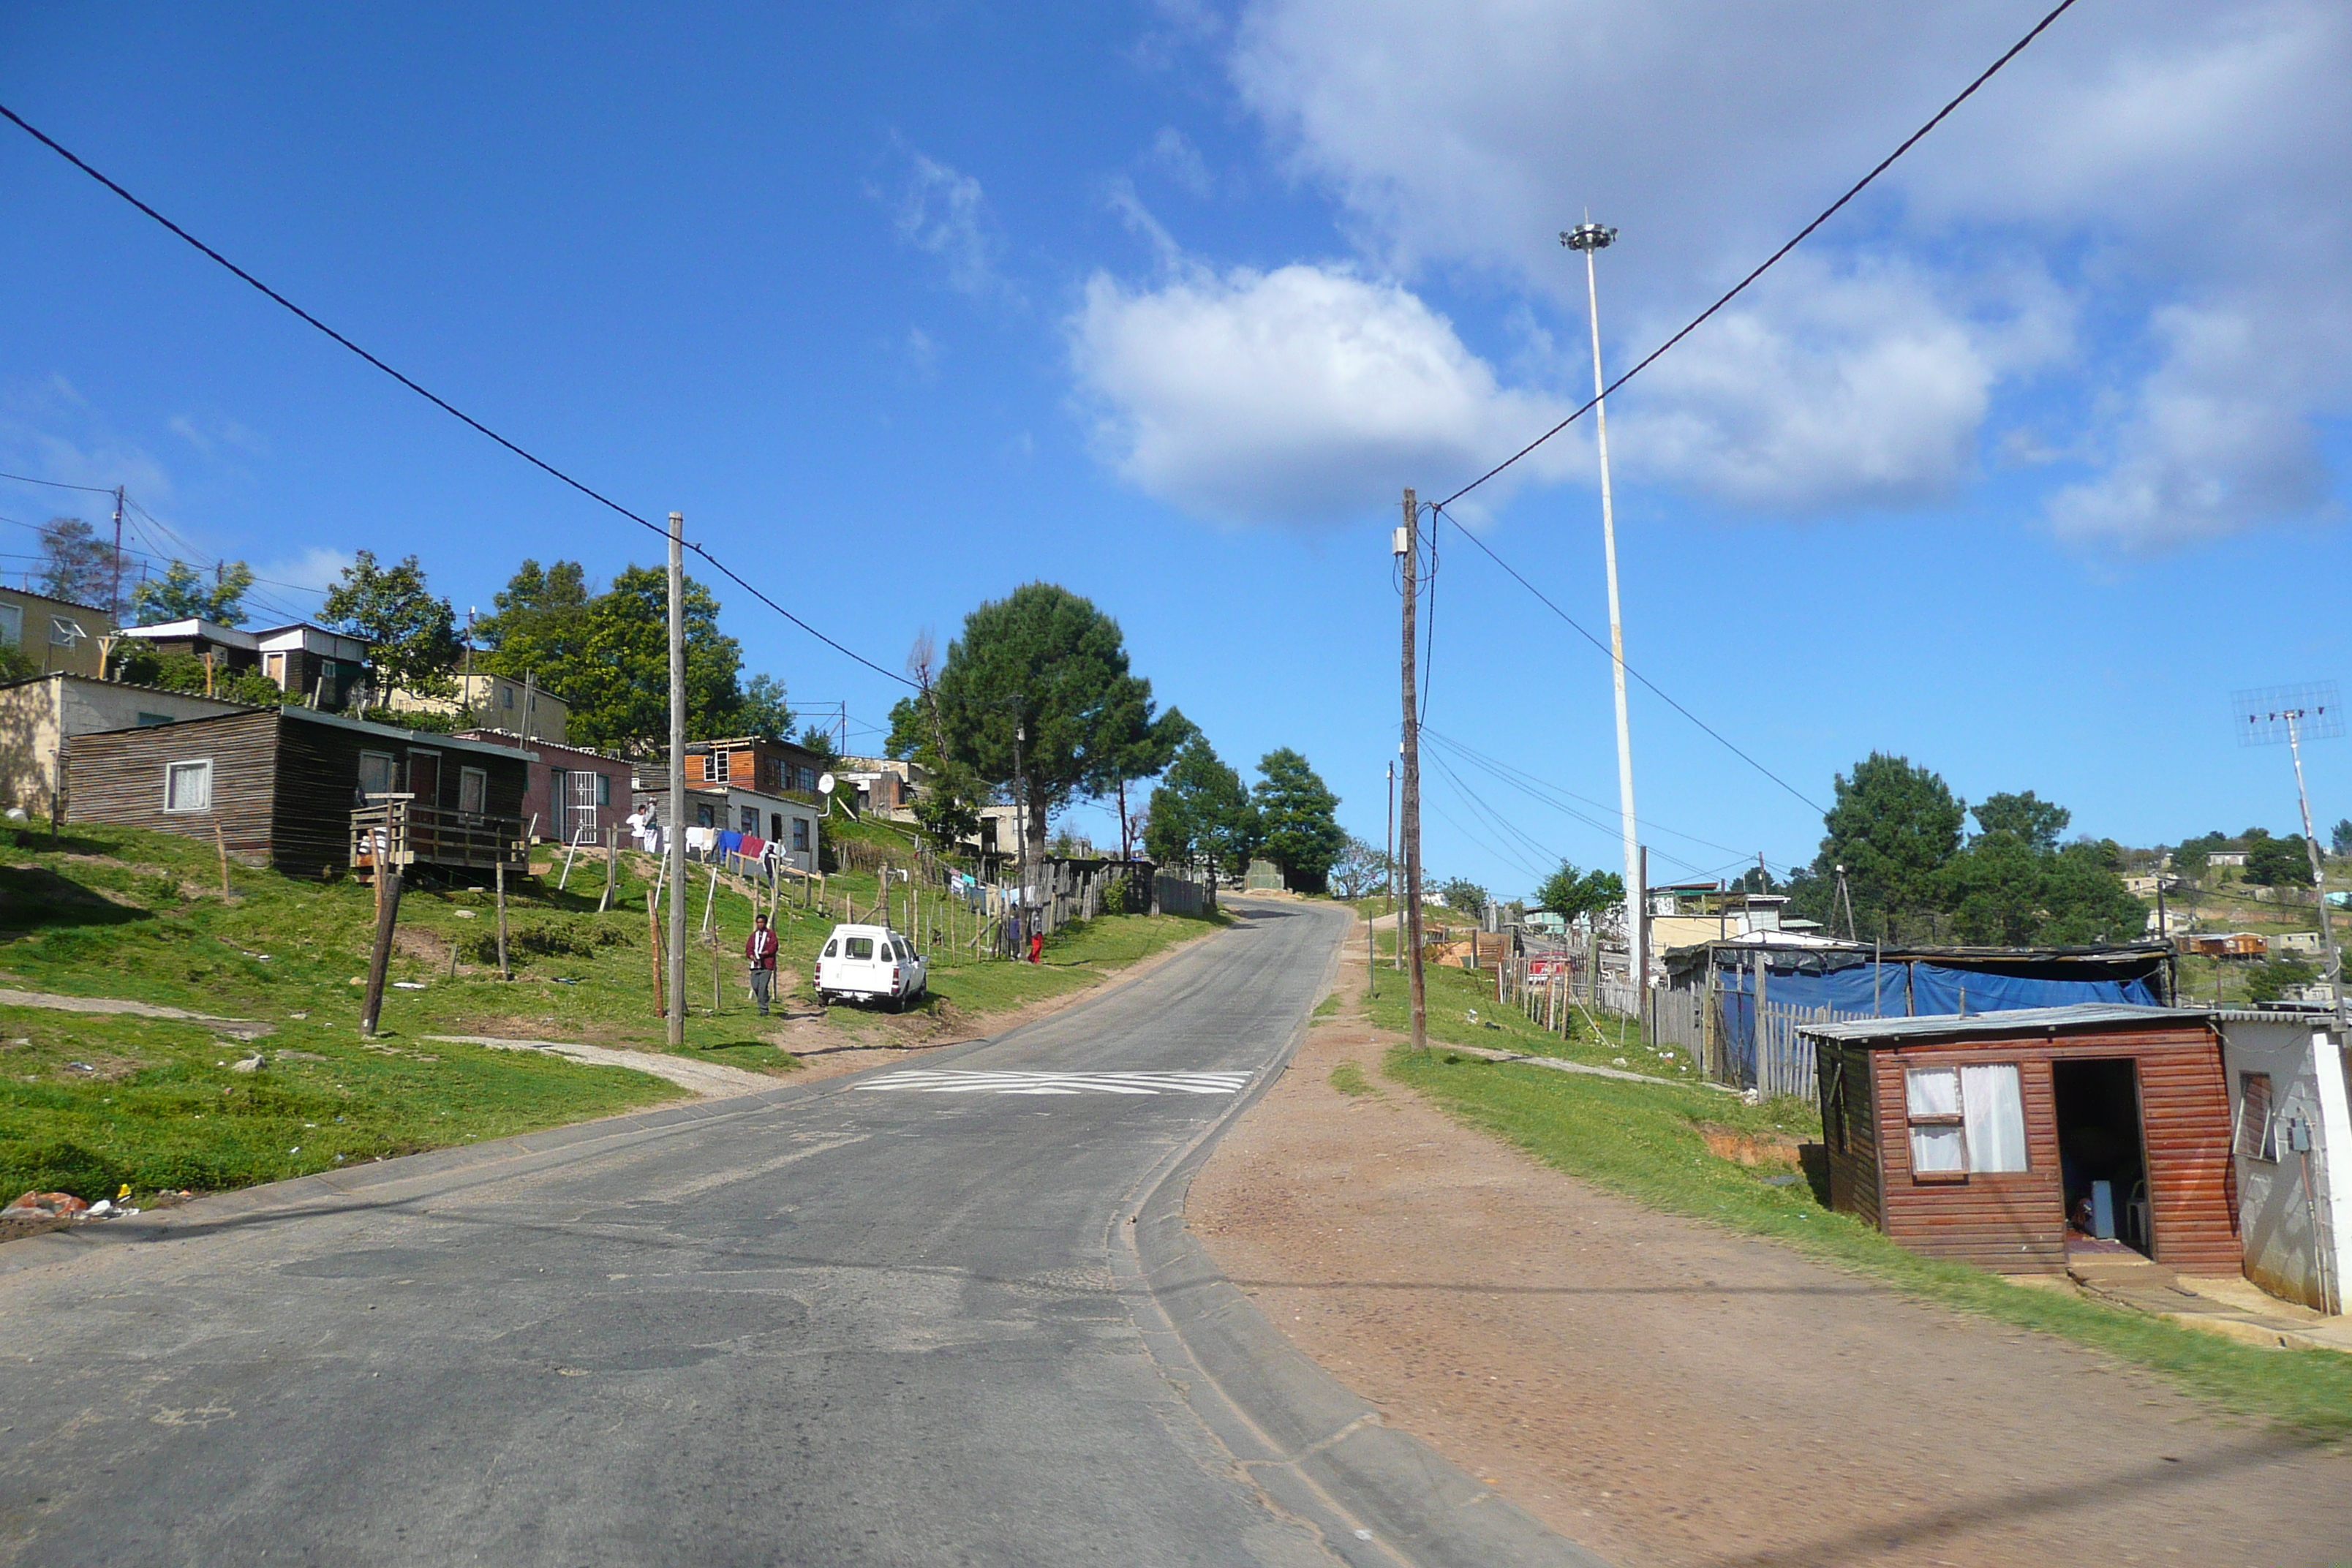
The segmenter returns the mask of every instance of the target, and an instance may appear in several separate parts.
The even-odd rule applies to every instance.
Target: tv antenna
[[[2326,973],[2336,1026],[2340,1033],[2347,1026],[2340,954],[2333,931],[2324,878],[2324,858],[2315,835],[2301,758],[2301,744],[2306,740],[2340,738],[2346,731],[2340,696],[2334,681],[2242,690],[2232,695],[2239,742],[2245,747],[2287,743],[2293,760],[2304,836],[2311,869],[2326,961]]]

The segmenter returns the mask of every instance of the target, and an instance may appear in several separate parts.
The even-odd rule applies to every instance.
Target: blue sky
[[[1041,577],[1089,595],[1123,624],[1137,667],[1240,765],[1281,744],[1306,752],[1375,839],[1398,717],[1389,530],[1401,487],[1443,496],[1575,404],[1589,383],[1581,278],[1553,237],[1588,209],[1622,232],[1601,263],[1604,352],[1629,363],[1858,175],[2040,15],[2040,4],[1909,8],[1476,0],[811,7],[11,7],[0,20],[0,98],[257,273],[460,405],[642,512],[685,511],[690,534],[886,668],[928,627],[945,644],[972,605]],[[2127,843],[2293,820],[2285,757],[2231,744],[2232,689],[2347,673],[2332,593],[2343,536],[2352,349],[2345,146],[2352,144],[2352,18],[2322,4],[2080,4],[2032,51],[1752,294],[1611,404],[1629,661],[1808,797],[1873,748],[1935,765],[1964,796],[2031,787]],[[173,535],[285,583],[320,584],[354,549],[418,555],[457,607],[488,604],[522,556],[578,558],[602,578],[658,546],[357,363],[9,128],[0,143],[0,470],[130,489]],[[1606,660],[1451,534],[1437,584],[1430,730],[1598,804],[1565,816],[1459,752],[1428,783],[1430,867],[1524,891],[1552,856],[1613,863],[1615,773]],[[1809,858],[1819,816],[1636,688],[1636,779],[1657,879]],[[1589,627],[1606,628],[1591,451],[1573,434],[1464,506],[1464,521]],[[896,692],[747,599],[721,597],[751,666],[874,727]],[[2310,757],[2322,823],[2352,813],[2352,753],[2328,742]],[[37,524],[66,494],[0,482],[0,518]]]

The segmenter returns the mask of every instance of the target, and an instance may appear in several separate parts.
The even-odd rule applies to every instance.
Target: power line
[[[1826,809],[1738,746],[1628,663],[1624,666],[1626,672],[1665,703],[1752,768],[1816,812],[1826,814]],[[1491,560],[1579,635],[1612,659],[1616,658],[1611,649],[1462,524],[1446,513],[1448,521]]]
[[[117,492],[111,488],[93,487],[37,479],[7,473],[0,473],[0,479],[31,484],[111,496]],[[0,112],[5,112],[5,107],[0,107]]]
[[[2063,0],[1884,159],[1771,255],[1672,336],[1576,410],[1509,457],[1436,504],[1443,509],[1490,480],[1544,445],[1673,348],[1745,290],[1835,215],[1995,76],[2077,2]]]
[[[667,540],[668,529],[635,512],[497,432],[353,342],[195,237],[2,103],[0,115],[214,262],[349,352],[459,421],[582,495]],[[701,545],[688,542],[683,546],[792,624],[864,667],[913,689],[917,683],[868,659],[805,622],[751,584]]]

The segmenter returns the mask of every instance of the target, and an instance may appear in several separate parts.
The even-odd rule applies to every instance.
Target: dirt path
[[[1226,1271],[1293,1340],[1384,1414],[1559,1530],[1622,1564],[2317,1564],[2352,1563],[2352,1457],[2252,1423],[2222,1418],[2148,1374],[2055,1340],[1913,1301],[1772,1245],[1663,1215],[1567,1178],[1453,1121],[1378,1072],[1383,1046],[1360,1021],[1318,1023],[1290,1071],[1225,1140],[1191,1194],[1189,1219]],[[1351,1099],[1330,1087],[1332,1068],[1355,1060],[1379,1092]]]
[[[0,1006],[20,1006],[92,1014],[113,1014],[205,1023],[219,1029],[222,1033],[247,1039],[262,1037],[273,1034],[276,1026],[258,1021],[215,1016],[173,1007],[123,999],[85,997],[58,994],[0,988]]]

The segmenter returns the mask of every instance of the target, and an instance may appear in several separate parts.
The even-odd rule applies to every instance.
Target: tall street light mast
[[[1625,917],[1632,1005],[1639,1015],[1647,977],[1643,912],[1646,903],[1635,809],[1609,454],[1607,438],[1603,371],[1598,321],[1595,252],[1614,242],[1618,230],[1588,221],[1559,236],[1561,245],[1582,253],[1586,263],[1594,384],[1596,425],[1611,639],[1624,869]]]

